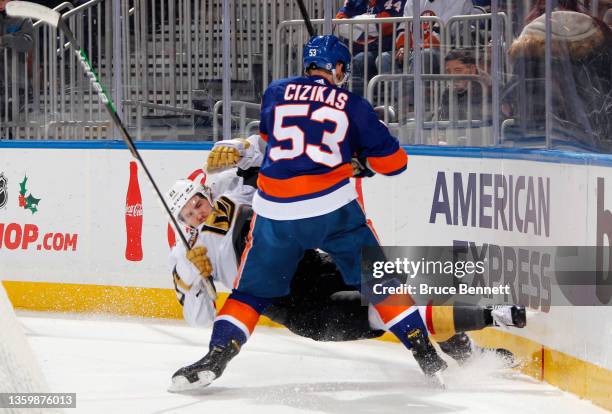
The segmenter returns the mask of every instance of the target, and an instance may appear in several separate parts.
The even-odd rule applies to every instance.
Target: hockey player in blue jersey
[[[264,93],[260,124],[260,135],[268,144],[258,180],[258,190],[253,199],[254,216],[232,293],[216,317],[208,354],[199,361],[176,372],[172,377],[175,388],[192,389],[208,385],[222,374],[227,364],[247,341],[263,311],[276,299],[287,295],[298,263],[306,250],[320,248],[330,255],[338,267],[346,284],[358,290],[361,284],[361,248],[378,246],[378,241],[366,222],[365,216],[358,203],[356,190],[349,180],[353,173],[350,160],[355,156],[371,169],[383,175],[396,175],[406,170],[407,156],[383,123],[379,121],[371,105],[364,99],[342,88],[350,73],[351,58],[347,47],[333,35],[313,37],[304,47],[303,56],[305,76],[279,80],[272,83]],[[405,294],[385,297],[368,297],[387,330],[395,334],[406,347],[425,356],[417,359],[424,362],[420,366],[428,376],[437,376],[446,366],[429,341],[425,325],[412,298]]]

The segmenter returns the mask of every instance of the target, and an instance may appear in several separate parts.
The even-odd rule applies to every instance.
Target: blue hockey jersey
[[[260,134],[267,143],[266,152],[258,180],[258,191],[253,202],[255,212],[264,217],[280,220],[297,219],[317,216],[336,210],[356,198],[356,192],[349,179],[352,175],[351,158],[357,157],[366,159],[370,168],[377,172],[387,175],[398,174],[406,169],[407,155],[383,123],[379,121],[371,105],[363,98],[327,82],[324,78],[316,76],[286,78],[271,83],[264,94],[261,111]]]

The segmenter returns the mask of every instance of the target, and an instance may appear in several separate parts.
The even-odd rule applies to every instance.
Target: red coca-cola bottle
[[[126,198],[126,208],[125,215],[127,243],[126,241],[125,258],[131,261],[141,261],[143,257],[142,242],[143,211],[141,194],[138,179],[138,171],[136,161],[130,161],[130,176]]]
[[[167,237],[168,243],[170,248],[174,247],[176,243],[176,236],[173,228],[171,224],[168,224],[167,229]]]

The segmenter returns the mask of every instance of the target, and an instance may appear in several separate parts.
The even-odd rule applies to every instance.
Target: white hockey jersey
[[[196,237],[194,246],[205,246],[213,268],[212,277],[218,287],[219,283],[230,290],[237,275],[240,252],[235,251],[234,242],[235,238],[241,235],[243,228],[243,222],[239,222],[245,208],[250,208],[255,191],[254,187],[244,184],[242,177],[237,176],[235,168],[211,175],[207,179],[207,183],[210,187],[213,195],[214,211],[197,230],[197,234],[187,235],[188,239]],[[172,248],[169,259],[169,267],[173,274],[174,282],[178,298],[183,306],[183,317],[191,326],[209,326],[215,318],[216,312],[214,300],[209,297],[203,285],[200,274],[193,264],[187,259],[185,246],[179,242]],[[261,163],[261,157],[256,157],[257,161]],[[249,166],[258,166],[257,162]]]

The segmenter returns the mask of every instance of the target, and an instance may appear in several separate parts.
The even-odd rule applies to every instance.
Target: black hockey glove
[[[375,175],[375,172],[367,167],[367,163],[365,158],[352,158],[351,163],[353,170],[353,177],[360,178],[371,177]]]

